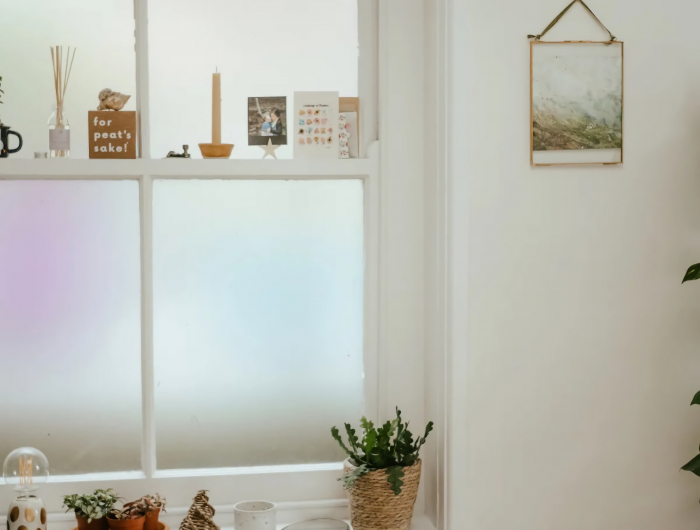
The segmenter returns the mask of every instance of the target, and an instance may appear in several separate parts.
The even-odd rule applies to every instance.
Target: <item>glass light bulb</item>
[[[11,452],[4,461],[3,470],[3,475],[6,483],[13,485],[15,490],[22,492],[29,492],[37,490],[40,486],[48,480],[49,472],[49,465],[48,460],[44,454],[37,449],[30,447],[21,447]]]

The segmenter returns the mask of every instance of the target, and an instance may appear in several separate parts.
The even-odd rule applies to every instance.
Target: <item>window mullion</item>
[[[139,132],[138,136],[139,154],[140,158],[150,158],[150,107],[149,74],[148,33],[148,0],[134,0],[135,36],[136,72],[137,95],[136,100]]]
[[[141,456],[142,470],[148,478],[152,478],[156,470],[156,437],[154,415],[154,352],[153,329],[153,178],[149,175],[143,175],[140,181],[140,216],[141,238],[141,361],[142,387],[142,420],[143,424]]]

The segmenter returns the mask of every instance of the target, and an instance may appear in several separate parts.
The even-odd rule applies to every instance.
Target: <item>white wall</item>
[[[540,530],[555,529],[695,529],[700,523],[700,479],[678,469],[696,453],[700,435],[700,408],[687,406],[700,384],[700,285],[680,285],[685,268],[700,258],[700,35],[697,29],[700,5],[689,0],[592,0],[589,5],[625,44],[625,165],[615,167],[530,168],[529,163],[529,49],[526,34],[540,31],[567,3],[563,0],[451,0],[448,18],[451,50],[450,155],[451,287],[453,423],[450,439],[451,528]],[[606,36],[578,4],[546,38],[602,38]]]

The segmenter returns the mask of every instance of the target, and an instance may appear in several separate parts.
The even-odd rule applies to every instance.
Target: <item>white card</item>
[[[289,117],[288,128],[294,126],[294,158],[329,159],[335,159],[339,158],[338,133],[339,107],[339,92],[294,92],[294,110],[293,115]]]
[[[345,128],[347,135],[347,140],[346,138],[347,145],[345,150],[349,156],[343,157],[342,154],[344,152],[343,145],[340,146],[341,150],[341,158],[359,158],[359,139],[357,123],[357,112],[345,112],[340,115],[345,118]]]

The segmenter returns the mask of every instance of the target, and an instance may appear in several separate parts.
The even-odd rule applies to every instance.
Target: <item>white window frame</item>
[[[158,179],[289,180],[330,180],[361,179],[364,185],[364,237],[365,259],[364,298],[364,395],[366,415],[376,418],[380,412],[378,391],[379,305],[380,169],[377,137],[378,0],[358,0],[359,52],[359,95],[361,102],[361,158],[346,160],[190,160],[185,163],[169,160],[150,159],[149,71],[148,48],[148,0],[134,0],[136,51],[137,103],[139,122],[139,147],[142,157],[135,160],[33,160],[7,159],[0,162],[0,180],[129,180],[138,181],[140,206],[142,419],[141,470],[135,471],[52,476],[39,492],[46,504],[53,529],[58,523],[60,530],[73,528],[74,515],[63,513],[60,504],[61,496],[69,493],[90,491],[96,488],[114,487],[123,497],[136,497],[148,492],[158,491],[169,499],[168,517],[177,525],[198,489],[209,489],[217,508],[217,521],[220,525],[232,522],[232,503],[245,499],[266,498],[281,501],[280,509],[291,514],[289,520],[301,517],[346,516],[347,502],[336,480],[342,467],[340,462],[316,464],[179,470],[157,470],[154,412],[153,321],[153,182]],[[0,489],[0,502],[8,502],[14,493],[7,487]]]

